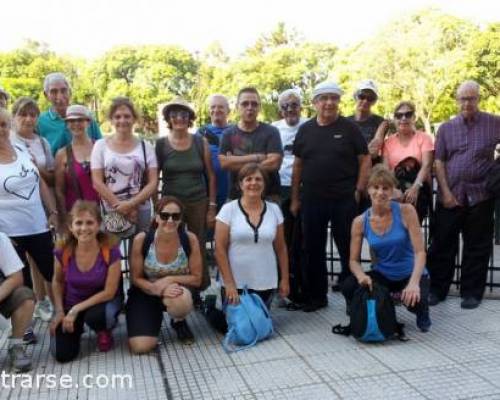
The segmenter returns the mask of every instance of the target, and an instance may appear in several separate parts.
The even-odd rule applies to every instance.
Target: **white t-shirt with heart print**
[[[17,157],[16,161],[6,164],[0,164],[0,231],[5,233],[10,237],[24,236],[48,232],[48,223],[42,203],[39,190],[40,178],[38,170],[31,160],[30,155],[27,151],[14,146]]]

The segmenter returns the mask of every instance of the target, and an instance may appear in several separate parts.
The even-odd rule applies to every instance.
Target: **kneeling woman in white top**
[[[266,174],[263,168],[255,163],[250,163],[243,166],[239,173],[238,179],[242,194],[240,199],[231,201],[223,206],[216,218],[215,241],[215,258],[221,273],[223,282],[222,297],[232,304],[238,303],[241,291],[246,285],[250,291],[258,294],[268,306],[278,286],[281,297],[286,297],[289,292],[289,281],[288,258],[284,237],[283,218],[282,212],[277,204],[263,200],[263,195],[265,188]],[[278,262],[280,271],[278,284]]]

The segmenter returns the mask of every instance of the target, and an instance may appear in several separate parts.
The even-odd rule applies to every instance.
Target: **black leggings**
[[[32,289],[33,287],[30,270],[26,255],[27,252],[32,257],[45,281],[50,282],[52,281],[54,265],[53,244],[51,233],[48,231],[43,233],[31,235],[15,237],[10,237],[13,243],[17,253],[24,265],[23,271],[24,285]]]
[[[59,362],[68,362],[73,360],[78,356],[80,349],[80,338],[83,332],[84,323],[88,325],[94,332],[99,332],[107,329],[111,329],[116,325],[119,312],[120,312],[123,301],[122,296],[118,296],[111,301],[105,303],[101,303],[91,307],[86,310],[79,313],[74,323],[74,329],[73,333],[62,332],[62,321],[58,326],[56,330],[55,335],[50,337],[50,351],[54,358]]]
[[[223,334],[227,333],[228,327],[224,311],[215,308],[208,311],[206,316],[208,321],[213,328],[219,332]],[[269,309],[274,295],[276,291],[275,289],[265,290],[260,291],[258,290],[249,289],[248,292],[258,294]],[[225,290],[222,286],[221,290],[222,304],[226,304]],[[237,292],[241,295],[243,291],[239,288]]]

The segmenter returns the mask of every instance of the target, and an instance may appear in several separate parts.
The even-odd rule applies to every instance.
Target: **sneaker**
[[[430,294],[429,292],[428,302],[429,306],[434,306],[438,304],[443,301],[445,300],[443,299],[442,299],[437,295],[431,292]]]
[[[469,297],[464,297],[461,303],[461,308],[466,309],[474,309],[478,307],[480,305],[481,301],[481,300],[471,296]]]
[[[111,350],[113,348],[114,342],[112,334],[110,330],[103,330],[97,333],[97,346],[100,352],[107,352]]]
[[[8,352],[10,357],[11,363],[12,368],[16,370],[16,372],[25,372],[31,370],[31,358],[27,355],[25,347],[23,344],[14,344],[9,347]]]
[[[428,332],[432,324],[429,313],[429,310],[417,313],[416,318],[416,324],[419,329],[423,332]]]
[[[194,336],[187,323],[186,320],[174,321],[172,318],[171,322],[171,326],[175,331],[179,340],[182,344],[188,345],[194,343]]]
[[[52,308],[49,300],[47,299],[43,299],[45,300],[38,301],[35,306],[35,309],[33,314],[33,318],[38,318],[45,322],[49,322],[52,318]]]
[[[37,342],[37,338],[34,332],[33,333],[33,328],[29,327],[25,332],[23,336],[23,341],[25,345],[36,344]]]

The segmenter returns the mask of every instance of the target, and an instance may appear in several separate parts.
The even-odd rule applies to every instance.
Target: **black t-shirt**
[[[332,124],[325,126],[319,126],[315,117],[303,124],[299,129],[294,143],[293,154],[302,160],[302,181],[304,193],[327,198],[339,198],[351,195],[355,192],[359,169],[358,156],[368,154],[367,144],[359,128],[343,116],[339,116]]]
[[[283,155],[283,151],[280,134],[277,128],[268,124],[260,122],[256,129],[251,132],[246,132],[239,129],[236,125],[229,127],[224,131],[218,154],[225,154],[230,151],[232,155],[239,156],[253,154],[262,154],[277,153]],[[266,190],[266,195],[274,195],[280,193],[280,180],[278,170],[268,174],[269,180],[269,184]],[[231,188],[228,196],[232,199],[239,197],[240,192],[237,178],[238,172],[231,172]]]
[[[384,118],[378,115],[372,114],[366,120],[360,121],[355,120],[355,116],[353,115],[346,118],[356,124],[360,128],[361,132],[367,143],[369,143],[374,137],[377,130],[379,126],[384,120]]]

